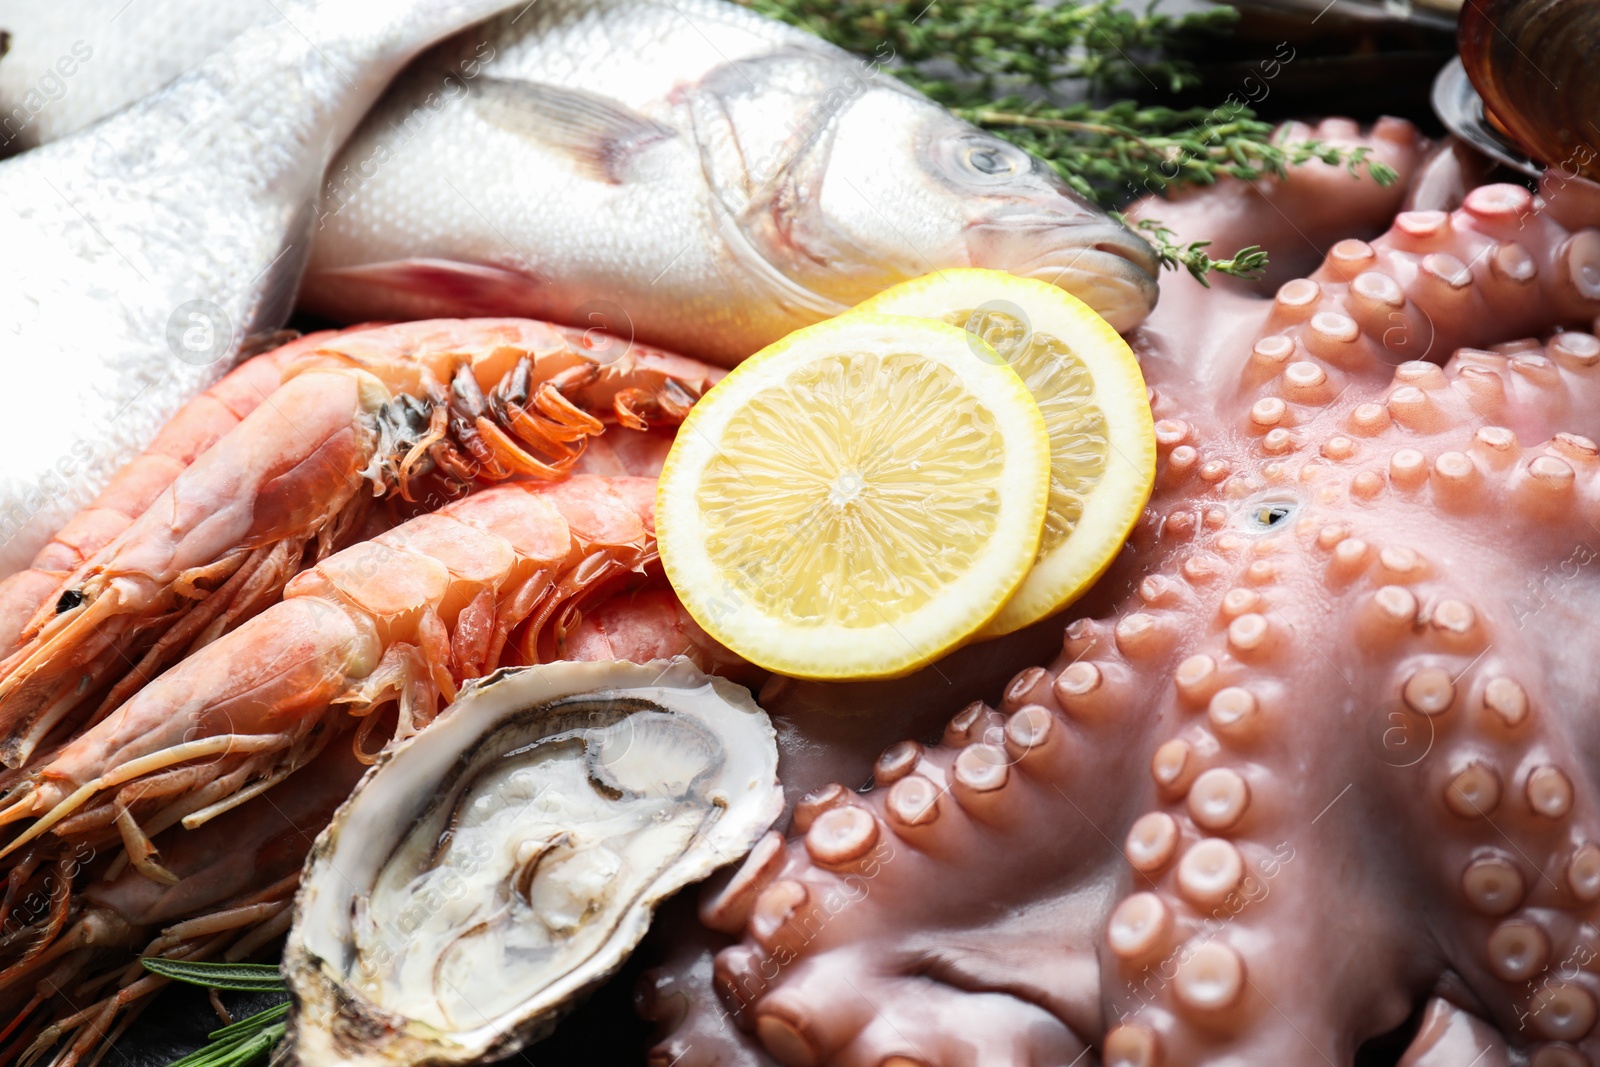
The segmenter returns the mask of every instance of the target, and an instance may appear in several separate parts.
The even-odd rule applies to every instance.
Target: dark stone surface
[[[632,1007],[632,990],[642,964],[632,962],[559,1026],[549,1038],[502,1063],[522,1067],[642,1067],[649,1040],[649,1026],[635,1017]],[[102,1060],[102,1067],[162,1067],[206,1044],[206,1035],[221,1025],[203,989],[175,985],[162,992],[129,1029],[112,1052]],[[272,1005],[279,998],[271,995],[226,993],[222,999],[237,1020]]]

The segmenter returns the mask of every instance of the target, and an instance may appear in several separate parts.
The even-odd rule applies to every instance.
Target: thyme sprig
[[[1278,143],[1272,125],[1232,96],[1217,107],[1180,109],[1144,103],[1137,97],[1192,89],[1200,80],[1182,54],[1200,41],[1229,33],[1239,14],[1223,6],[1174,16],[1161,13],[1153,0],[1140,12],[1120,8],[1114,0],[1050,3],[1039,0],[740,0],[756,10],[800,26],[848,50],[885,64],[893,73],[959,115],[1047,161],[1072,188],[1110,210],[1143,195],[1231,178],[1286,177],[1289,169],[1315,159],[1388,184],[1398,176],[1364,147],[1345,147],[1312,140]],[[1157,221],[1140,223],[1166,268],[1187,270],[1203,282],[1211,271],[1246,278],[1260,276],[1267,256],[1255,245],[1218,260],[1205,251],[1210,242],[1183,242]],[[1109,91],[1132,91],[1126,99],[1102,100]]]
[[[1250,280],[1259,277],[1267,265],[1267,253],[1255,244],[1238,250],[1226,260],[1214,260],[1205,250],[1212,242],[1203,240],[1180,244],[1175,241],[1176,234],[1156,219],[1129,220],[1119,212],[1114,212],[1117,217],[1142,233],[1155,250],[1162,266],[1167,269],[1185,268],[1201,285],[1210,288],[1208,273],[1214,271]]]
[[[1085,104],[1057,107],[1012,97],[986,104],[954,105],[955,113],[1008,139],[1051,164],[1071,187],[1109,208],[1137,196],[1177,187],[1210,184],[1225,176],[1251,181],[1269,175],[1286,178],[1290,168],[1314,160],[1347,168],[1353,176],[1365,172],[1381,185],[1397,179],[1393,169],[1372,157],[1368,146],[1346,147],[1315,140],[1276,141],[1272,124],[1259,120],[1243,105],[1213,109],[1175,109],[1159,106],[1145,107],[1127,99],[1101,107]]]
[[[1223,6],[1177,16],[1160,13],[1153,2],[1141,13],[1124,9],[1114,0],[1045,4],[1032,0],[744,0],[750,7],[766,15],[796,24],[846,49],[864,55],[894,55],[902,78],[926,91],[943,79],[920,68],[927,63],[951,65],[976,78],[987,95],[1006,84],[1027,83],[1046,89],[1066,80],[1083,80],[1096,89],[1112,89],[1137,82],[1178,92],[1198,83],[1191,65],[1173,55],[1186,46],[1227,33],[1238,19],[1237,11]]]

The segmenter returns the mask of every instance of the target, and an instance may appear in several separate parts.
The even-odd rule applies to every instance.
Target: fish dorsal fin
[[[594,92],[519,79],[484,77],[474,89],[473,98],[478,113],[488,122],[566,154],[585,178],[617,185],[625,179],[629,162],[638,152],[659,141],[677,137],[677,131],[614,100]]]

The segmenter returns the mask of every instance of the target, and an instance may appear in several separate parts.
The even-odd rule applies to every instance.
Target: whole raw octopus
[[[1148,511],[1117,565],[1073,611],[1049,624],[1058,651],[1015,676],[992,703],[861,706],[874,724],[785,749],[785,785],[812,789],[794,805],[788,839],[775,832],[699,899],[702,924],[643,985],[641,1009],[664,1026],[650,1063],[891,1066],[1352,1064],[1364,1043],[1389,1034],[1409,1067],[1600,1063],[1600,828],[1595,616],[1600,610],[1600,343],[1591,332],[1600,304],[1600,186],[1548,176],[1537,195],[1515,184],[1470,186],[1405,123],[1382,120],[1364,140],[1353,123],[1330,120],[1315,135],[1369,146],[1403,177],[1390,188],[1315,164],[1285,182],[1227,183],[1152,210],[1186,236],[1266,243],[1279,266],[1318,255],[1314,271],[1258,291],[1237,282],[1207,293],[1186,276],[1168,277],[1157,313],[1132,337],[1150,386],[1162,459]],[[870,789],[849,776],[898,732],[872,765]],[[840,767],[844,785],[822,785],[813,768]],[[782,715],[782,691],[763,696]]]

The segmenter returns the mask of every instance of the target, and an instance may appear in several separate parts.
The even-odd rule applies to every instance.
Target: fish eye
[[[1016,169],[1014,161],[998,146],[975,146],[967,152],[966,160],[969,166],[980,173],[987,175],[998,175],[1010,173]]]

